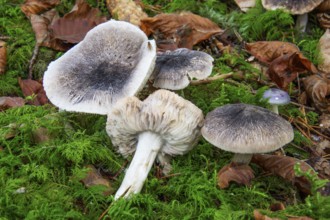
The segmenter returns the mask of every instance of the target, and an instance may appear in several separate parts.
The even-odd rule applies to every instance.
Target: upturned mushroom
[[[180,48],[172,51],[161,52],[157,53],[156,64],[153,73],[151,77],[154,80],[153,87],[174,90],[179,90],[184,88],[188,86],[190,82],[189,78],[204,79],[208,77],[212,71],[213,65],[212,63],[214,59],[208,54],[204,52],[200,51],[196,51],[184,48]]]
[[[263,99],[266,99],[268,102],[272,107],[272,111],[277,114],[279,114],[278,107],[280,105],[285,105],[289,103],[290,103],[290,98],[289,94],[285,91],[280,89],[275,88],[271,88],[267,90],[266,90],[263,95]]]
[[[235,153],[232,161],[238,163],[245,164],[249,163],[253,154],[258,153],[265,153],[277,150],[292,141],[294,136],[293,130],[291,124],[278,115],[264,108],[246,104],[229,104],[218,108],[217,108],[210,112],[206,115],[204,125],[201,131],[204,138],[213,145],[223,150]]]
[[[122,98],[135,95],[143,87],[150,76],[154,66],[156,55],[156,48],[154,40],[148,40],[147,36],[136,26],[127,22],[111,20],[97,26],[88,32],[83,41],[82,41],[72,48],[59,58],[51,63],[45,73],[43,82],[47,97],[55,105],[64,110],[71,111],[101,114],[107,114],[112,105]]]
[[[163,164],[169,162],[164,160],[165,155],[181,155],[187,153],[197,142],[200,136],[200,131],[203,121],[203,115],[201,110],[193,104],[174,93],[166,90],[157,90],[142,102],[135,97],[129,97],[119,101],[109,114],[106,129],[114,146],[118,147],[118,152],[126,157],[134,153],[133,158],[126,173],[121,185],[115,195],[115,200],[122,197],[126,198],[133,194],[140,192],[156,157]]]

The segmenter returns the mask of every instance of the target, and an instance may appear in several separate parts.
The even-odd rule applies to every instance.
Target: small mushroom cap
[[[273,151],[292,141],[294,136],[291,124],[278,115],[264,108],[246,104],[229,104],[218,108],[217,108],[207,114],[205,120],[202,130],[202,134],[205,139],[212,144],[217,147],[230,152],[245,154],[264,153]]]
[[[193,78],[202,79],[206,78],[210,75],[212,71],[213,65],[212,63],[214,59],[208,54],[204,52],[191,50],[184,48],[180,48],[173,51],[168,51],[157,54],[156,63],[152,76],[154,80],[153,87],[175,90],[183,89],[189,85],[190,81],[188,77]]]
[[[284,105],[290,103],[290,97],[287,92],[280,89],[275,88],[271,88],[271,89],[266,90],[263,95],[264,100],[265,99],[268,99],[268,103],[274,105]]]
[[[136,26],[126,22],[111,20],[97,26],[88,32],[83,41],[82,41],[58,59],[50,64],[44,75],[44,86],[47,96],[53,104],[65,110],[90,113],[107,114],[112,105],[120,99],[124,97],[135,95],[144,85],[152,72],[156,56],[156,47],[154,41],[149,41],[146,35]]]
[[[256,0],[235,0],[236,3],[242,11],[246,12],[247,11],[251,8],[255,7],[256,3]]]
[[[159,135],[163,140],[163,146],[160,152],[172,155],[181,155],[191,150],[198,140],[200,136],[200,130],[203,123],[203,114],[201,110],[193,104],[174,93],[166,90],[157,90],[142,102],[135,97],[129,97],[119,101],[109,114],[107,122],[106,130],[112,141],[113,145],[118,147],[118,151],[124,156],[134,153],[137,143],[137,139],[139,134],[145,131],[152,132]]]
[[[285,1],[281,0],[262,0],[262,3],[263,7],[269,10],[283,9],[283,10],[287,11],[292,14],[296,15],[297,14],[303,14],[307,13],[311,11],[319,5],[324,0],[289,0]]]

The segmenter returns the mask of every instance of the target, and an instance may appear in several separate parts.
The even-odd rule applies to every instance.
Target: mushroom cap
[[[246,104],[229,104],[218,108],[217,108],[207,114],[201,131],[204,138],[209,142],[217,147],[230,152],[245,154],[262,153],[270,152],[279,148],[293,140],[294,134],[291,124],[280,116],[264,108]]]
[[[153,87],[175,90],[183,89],[189,85],[190,81],[188,77],[193,78],[202,79],[206,78],[210,75],[212,71],[213,65],[212,63],[214,59],[208,54],[204,52],[200,51],[196,51],[184,48],[180,48],[173,51],[169,51],[157,53],[156,64],[152,76],[154,80]]]
[[[307,13],[311,11],[319,5],[324,0],[289,0],[285,1],[281,0],[262,0],[262,3],[263,7],[269,10],[283,9],[291,14],[303,14]]]
[[[201,110],[192,103],[186,100],[174,93],[166,90],[157,90],[142,102],[135,97],[129,97],[119,101],[109,114],[108,117],[106,129],[114,146],[118,147],[118,151],[124,156],[134,153],[137,143],[139,134],[146,131],[153,132],[159,135],[163,140],[163,146],[160,152],[172,155],[181,155],[191,150],[198,140],[200,136],[200,129],[203,124],[203,114]]]
[[[247,12],[250,8],[255,7],[256,3],[256,0],[235,0],[236,3],[243,12]]]
[[[83,41],[79,43],[55,61],[51,62],[46,72],[45,72],[43,81],[46,94],[53,104],[65,110],[90,113],[107,114],[112,105],[120,99],[124,97],[135,95],[144,85],[152,72],[156,56],[156,47],[154,41],[149,41],[146,35],[136,26],[126,22],[111,20],[97,26],[88,32]]]
[[[264,99],[268,99],[268,103],[274,105],[284,105],[290,103],[290,98],[289,94],[285,91],[280,89],[274,88],[270,88],[264,92],[263,97]]]

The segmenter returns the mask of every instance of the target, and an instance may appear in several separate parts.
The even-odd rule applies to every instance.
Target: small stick
[[[33,67],[36,61],[37,57],[39,53],[40,45],[39,43],[36,43],[33,51],[32,57],[29,63],[29,66],[28,79],[32,79],[33,69]]]
[[[193,80],[189,83],[192,85],[197,85],[206,84],[214,81],[220,79],[225,79],[230,77],[234,74],[231,72],[230,73],[218,75],[212,76],[214,77],[209,77],[205,79],[197,80]]]

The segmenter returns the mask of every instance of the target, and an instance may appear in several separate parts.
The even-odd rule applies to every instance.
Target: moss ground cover
[[[220,150],[201,139],[196,147],[186,155],[173,158],[172,162],[173,170],[169,176],[160,176],[159,167],[154,165],[141,193],[128,200],[113,201],[113,196],[103,196],[103,186],[86,187],[80,182],[87,172],[86,165],[93,164],[104,175],[110,178],[113,188],[117,189],[124,175],[123,167],[127,162],[112,147],[105,130],[106,117],[96,115],[62,112],[50,105],[38,106],[25,106],[0,112],[0,219],[113,219],[253,219],[253,210],[260,209],[269,216],[286,219],[290,216],[300,216],[304,215],[317,219],[330,219],[330,198],[321,196],[315,191],[308,197],[302,196],[297,188],[280,178],[273,175],[266,175],[258,166],[253,166],[257,178],[253,180],[251,186],[240,186],[233,183],[227,190],[220,190],[217,186],[216,176],[218,170],[230,161],[232,154]],[[164,12],[188,10],[209,18],[224,28],[237,30],[245,41],[268,40],[278,40],[294,42],[313,63],[317,65],[317,42],[323,31],[312,22],[312,31],[307,34],[298,34],[292,29],[294,17],[282,11],[266,12],[260,5],[245,14],[240,13],[233,1],[222,2],[211,0],[200,1],[166,0],[143,0],[144,4],[159,5]],[[261,73],[246,61],[244,51],[238,55],[226,55],[215,59],[214,74],[234,71],[242,71],[246,74],[243,80],[220,80],[204,85],[190,86],[179,93],[194,103],[206,113],[221,105],[240,102],[269,107],[266,103],[260,100],[262,94],[268,87],[257,82],[254,77]],[[8,61],[6,74],[0,76],[0,96],[23,96],[17,81],[18,77],[26,78],[28,74],[28,66],[35,43],[34,34],[30,24],[20,9],[23,0],[0,0],[0,36],[8,36]],[[41,48],[33,73],[35,79],[41,78],[49,62],[62,54],[47,48]],[[300,159],[308,159],[308,153],[299,149],[312,143],[296,129],[294,142],[285,148],[287,154],[292,156],[299,155]],[[293,104],[280,108],[283,115],[294,117],[302,113]],[[74,1],[63,0],[56,10],[63,14],[73,6]],[[283,202],[287,206],[286,210],[271,213],[268,209],[274,202]],[[106,13],[105,2],[88,0],[90,4]],[[307,118],[311,124],[316,123],[318,114],[314,112],[308,112]],[[49,141],[40,141],[37,136],[44,128]],[[314,179],[313,183],[317,189],[319,182]]]

